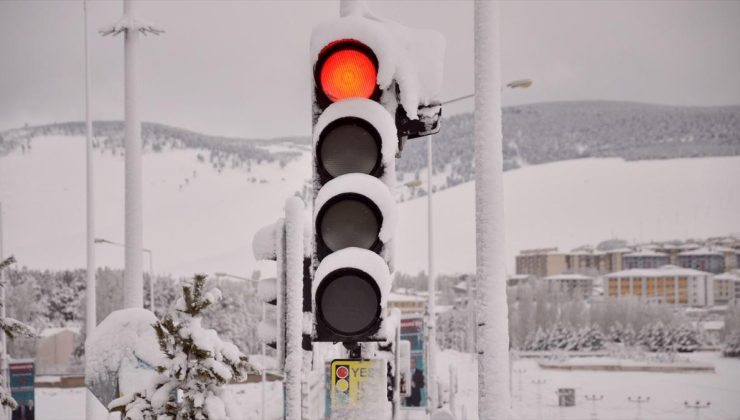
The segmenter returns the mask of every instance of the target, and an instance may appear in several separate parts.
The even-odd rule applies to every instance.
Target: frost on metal
[[[159,348],[153,325],[157,320],[152,312],[139,308],[130,308],[113,312],[99,324],[85,342],[86,363],[85,368],[85,384],[91,391],[105,406],[120,394],[138,389],[155,375],[154,369],[162,360],[164,356]]]
[[[315,226],[318,214],[321,209],[329,200],[338,195],[348,193],[354,193],[362,195],[368,198],[378,206],[383,218],[381,228],[379,234],[379,239],[384,243],[390,242],[394,233],[397,215],[397,211],[394,197],[386,184],[371,175],[356,173],[345,174],[333,179],[324,185],[319,192],[314,203],[314,224]]]
[[[314,28],[311,38],[311,58],[314,65],[324,47],[337,40],[349,39],[358,41],[372,49],[378,60],[377,82],[381,90],[389,89],[394,81],[399,85],[400,101],[409,119],[417,119],[417,108],[421,105],[427,105],[437,102],[441,88],[445,39],[440,33],[430,30],[408,28],[398,23],[374,15],[365,7],[356,7],[347,11],[347,15],[318,25]]]
[[[302,352],[303,314],[302,310],[303,280],[304,240],[305,230],[303,226],[305,216],[304,211],[304,205],[301,199],[297,197],[290,197],[285,204],[285,296],[286,300],[285,307],[285,397],[285,419],[299,419],[301,415],[301,377],[303,356]]]
[[[318,144],[320,136],[328,124],[341,118],[352,117],[366,121],[377,130],[381,140],[381,151],[383,170],[382,180],[391,187],[395,184],[395,158],[398,147],[398,139],[396,127],[393,119],[389,117],[388,111],[380,104],[369,99],[361,98],[355,98],[336,102],[327,107],[318,119],[314,128],[313,144],[314,150]]]
[[[257,295],[260,300],[264,302],[269,302],[277,299],[277,292],[278,294],[277,285],[277,278],[266,278],[268,279],[263,279],[258,282],[257,291]]]

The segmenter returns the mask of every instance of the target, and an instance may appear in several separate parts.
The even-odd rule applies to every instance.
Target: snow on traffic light
[[[313,60],[313,187],[313,239],[311,305],[314,324],[312,334],[314,341],[340,342],[384,341],[390,338],[384,327],[393,268],[393,240],[396,222],[396,205],[393,191],[396,179],[395,160],[405,140],[431,134],[438,130],[441,107],[436,99],[439,92],[444,41],[437,32],[413,30],[392,22],[365,17],[361,10],[314,28],[310,47]]]

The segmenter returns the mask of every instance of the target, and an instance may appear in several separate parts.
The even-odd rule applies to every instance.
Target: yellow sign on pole
[[[331,361],[331,379],[330,384],[331,404],[332,410],[351,408],[355,406],[360,402],[369,398],[374,398],[376,393],[377,384],[381,379],[381,384],[385,384],[385,369],[382,369],[383,365],[380,360],[357,360],[340,359]]]

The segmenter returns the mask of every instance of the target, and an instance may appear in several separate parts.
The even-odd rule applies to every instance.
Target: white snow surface
[[[511,384],[514,419],[562,419],[587,420],[592,418],[592,404],[583,397],[591,394],[604,395],[604,400],[596,403],[597,418],[603,420],[635,419],[637,406],[627,401],[627,397],[650,396],[652,401],[642,406],[642,418],[660,420],[695,419],[693,410],[684,408],[684,401],[711,401],[711,406],[701,411],[699,418],[710,419],[735,420],[740,412],[740,381],[740,358],[724,358],[717,352],[687,354],[691,361],[714,364],[716,372],[682,372],[670,373],[648,372],[569,371],[541,369],[534,359],[513,360],[512,370],[525,371],[521,374],[513,373]],[[436,364],[443,389],[447,390],[449,366],[453,364],[458,380],[458,388],[455,413],[457,418],[477,419],[477,361],[473,355],[446,350],[437,353]],[[36,420],[76,420],[85,418],[85,396],[83,388],[36,388]],[[225,386],[225,394],[231,396],[242,420],[260,419],[260,382]],[[272,420],[282,419],[283,395],[281,382],[267,382],[266,418]],[[557,388],[576,388],[576,407],[558,407]],[[402,410],[400,419],[427,419],[424,410]],[[533,380],[545,380],[539,398]],[[106,418],[105,413],[92,417],[96,420]]]
[[[314,128],[313,144],[316,149],[321,134],[327,125],[341,118],[352,117],[364,120],[377,129],[381,139],[381,155],[384,171],[381,179],[392,188],[395,183],[395,157],[398,147],[398,140],[395,120],[383,106],[372,100],[361,98],[354,98],[333,103],[321,114]]]
[[[252,249],[255,260],[276,260],[276,251],[275,232],[276,224],[269,224],[257,231],[253,237],[252,244]]]
[[[326,202],[336,196],[347,193],[356,193],[364,196],[368,198],[378,206],[383,218],[378,238],[384,243],[390,242],[395,232],[397,213],[397,206],[393,195],[387,186],[377,178],[370,175],[357,173],[348,173],[335,178],[325,184],[319,191],[314,203],[314,221],[313,225],[315,226],[319,212]]]
[[[277,279],[273,277],[271,278],[261,279],[258,283],[257,290],[257,294],[259,299],[264,302],[268,302],[277,299]]]
[[[85,343],[86,362],[85,379],[86,383],[104,381],[117,373],[121,376],[120,385],[123,392],[141,388],[140,382],[148,383],[149,379],[139,367],[141,361],[153,368],[160,364],[164,357],[160,350],[155,332],[152,326],[157,320],[152,312],[139,308],[129,308],[113,312],[96,327]]]
[[[374,15],[365,8],[357,8],[348,15],[317,25],[311,34],[311,62],[316,65],[320,52],[333,41],[349,39],[358,41],[372,49],[378,60],[377,83],[382,90],[389,88],[394,80],[400,86],[400,101],[410,119],[417,119],[417,109],[419,105],[426,105],[438,101],[442,83],[443,59],[446,41],[438,31],[408,28],[398,23]]]
[[[737,186],[740,178],[740,156],[627,162],[616,158],[603,159],[591,158],[529,166],[504,173],[507,272],[514,272],[514,257],[520,250],[550,246],[568,249],[614,237],[640,242],[717,236],[740,231],[740,194],[717,194],[712,185]],[[251,240],[257,231],[282,213],[286,197],[300,190],[311,173],[311,147],[293,148],[302,155],[282,168],[277,163],[254,165],[251,173],[227,167],[220,172],[197,160],[198,150],[174,150],[144,154],[144,246],[154,251],[154,272],[186,276],[199,272],[230,272],[248,277],[256,268],[266,277],[275,274],[275,262],[254,260]],[[85,266],[85,137],[48,136],[34,138],[32,153],[13,152],[0,158],[0,195],[3,201],[5,253],[14,255],[22,264],[34,269],[73,269]],[[471,273],[475,270],[475,224],[474,183],[470,182],[434,194],[436,272],[440,274]],[[123,157],[95,150],[96,237],[123,242]],[[426,199],[414,199],[398,204],[395,270],[415,274],[427,269],[426,234]],[[124,265],[122,248],[101,244],[95,248],[98,265],[120,268]],[[181,189],[177,185],[197,171],[197,176]],[[268,182],[249,182],[252,176]]]

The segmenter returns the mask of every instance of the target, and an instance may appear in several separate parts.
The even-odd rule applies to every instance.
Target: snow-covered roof
[[[730,272],[725,272],[714,277],[715,280],[725,280],[736,281],[740,281],[740,275],[737,275]]]
[[[427,299],[419,296],[395,293],[390,293],[388,297],[388,302],[425,302]]]
[[[624,255],[624,257],[667,257],[669,256],[665,253],[661,252],[657,252],[651,249],[645,249],[629,253]]]
[[[625,247],[621,248],[619,248],[606,251],[607,254],[622,253],[629,253],[635,251],[631,248]]]
[[[574,273],[575,274],[561,274],[545,277],[544,280],[552,281],[563,280],[593,280],[593,277],[588,276]]]
[[[630,277],[643,276],[647,277],[664,276],[707,276],[712,274],[710,273],[688,268],[679,267],[674,265],[666,265],[659,268],[640,268],[624,270],[607,274],[605,277]]]
[[[712,248],[712,249],[704,247],[700,248],[694,249],[679,253],[679,256],[700,256],[711,255],[722,256],[723,254],[719,252]]]
[[[563,253],[559,251],[557,247],[552,247],[550,248],[527,249],[520,250],[519,256],[523,256],[528,255],[553,254],[563,254]]]
[[[67,326],[63,327],[55,327],[47,328],[43,330],[39,333],[39,337],[42,338],[50,337],[65,331],[71,332],[75,334],[80,334],[81,330],[80,326]]]

